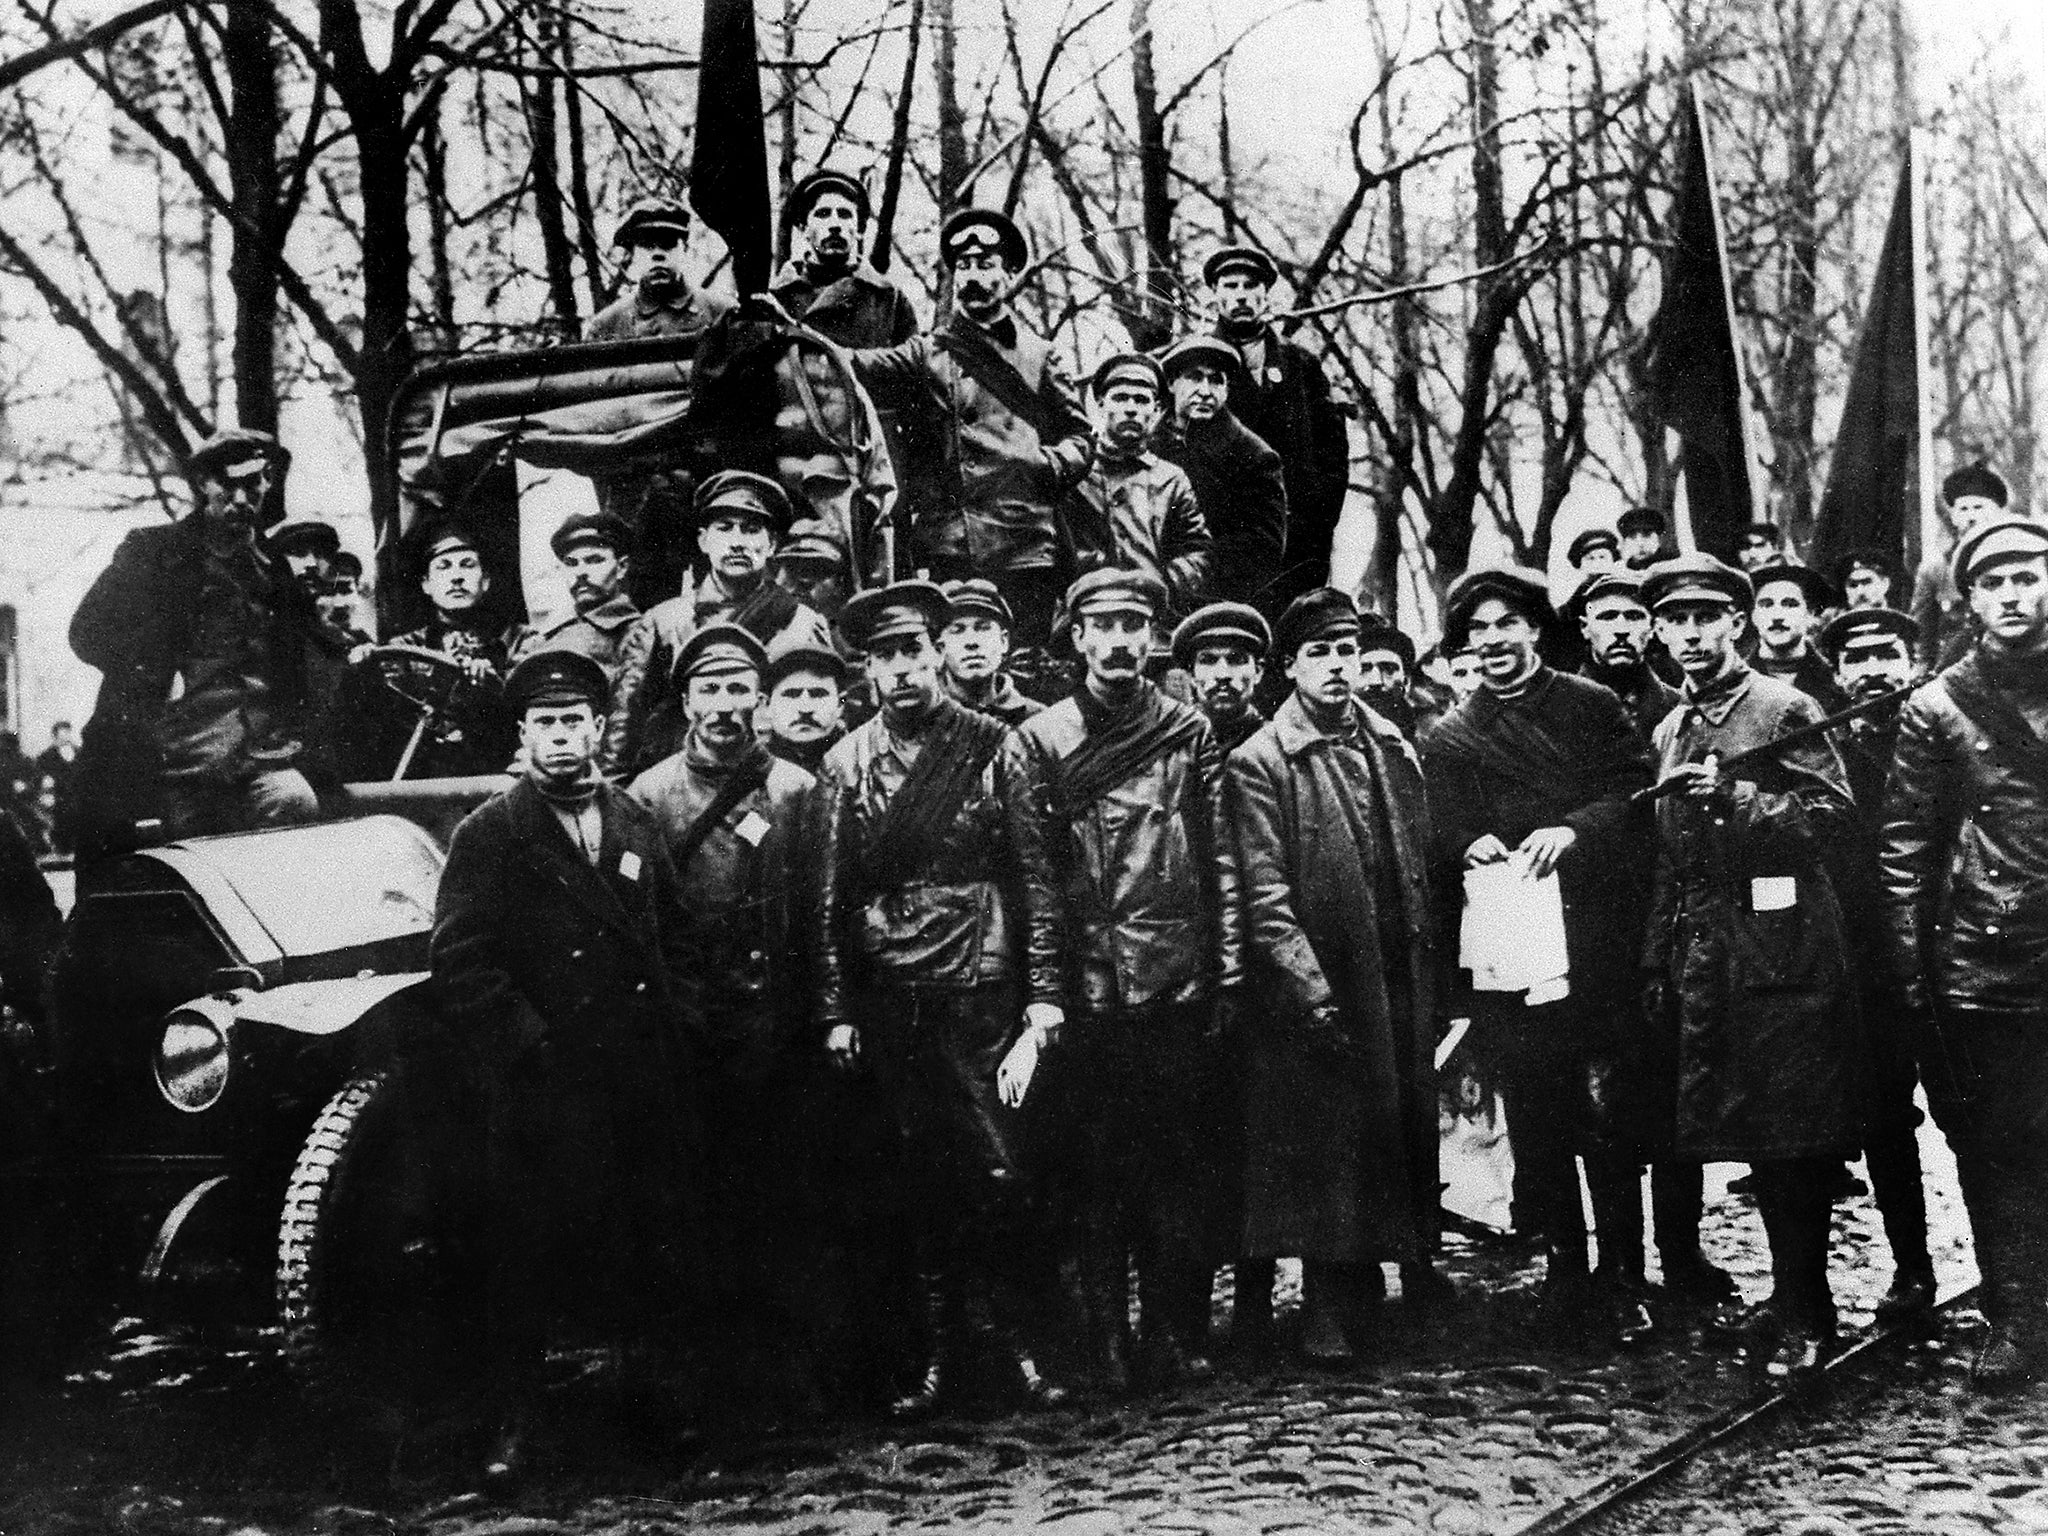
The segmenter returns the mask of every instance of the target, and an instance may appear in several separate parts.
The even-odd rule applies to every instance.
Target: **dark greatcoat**
[[[1247,1113],[1246,1218],[1243,1251],[1255,1255],[1294,1255],[1340,1263],[1419,1257],[1433,1246],[1438,1213],[1437,1098],[1433,1061],[1440,964],[1429,877],[1430,821],[1419,760],[1400,733],[1372,712],[1356,709],[1356,741],[1342,744],[1322,735],[1291,694],[1274,718],[1228,759],[1227,782],[1241,865],[1253,1034]],[[1341,1010],[1344,1045],[1337,1050],[1303,1037],[1294,1024],[1311,1010],[1333,1000]],[[1376,850],[1385,862],[1371,868],[1365,849]]]
[[[1810,741],[1743,770],[1724,809],[1710,810],[1679,794],[1661,800],[1655,892],[1645,944],[1645,967],[1666,979],[1678,1010],[1680,1053],[1678,1149],[1687,1159],[1746,1161],[1852,1155],[1860,1140],[1855,1076],[1859,1032],[1837,899],[1825,862],[1829,844],[1854,836],[1854,813],[1841,760],[1830,741]],[[1821,717],[1818,705],[1803,692],[1737,664],[1664,721],[1655,734],[1661,777],[1680,764],[1745,751]],[[1793,880],[1795,900],[1782,910],[1754,911],[1752,881],[1773,877]]]
[[[845,349],[890,346],[910,339],[920,329],[916,311],[908,295],[896,284],[863,260],[832,280],[820,283],[799,262],[787,262],[774,278],[769,289],[793,317]]]
[[[1208,600],[1250,603],[1274,618],[1284,604],[1277,600],[1288,532],[1288,499],[1282,459],[1275,450],[1226,409],[1205,423],[1167,425],[1159,434],[1158,453],[1185,470],[1213,543]]]

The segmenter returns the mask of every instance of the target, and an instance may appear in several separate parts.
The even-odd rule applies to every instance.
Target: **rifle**
[[[1773,740],[1721,759],[1719,767],[1726,772],[1770,760],[1784,750],[1824,736],[1831,731],[1892,704],[1901,703],[1922,684],[1916,681],[1856,703],[1822,719],[1800,726]],[[1650,803],[1676,793],[1685,786],[1686,780],[1668,778],[1631,796],[1631,804]]]

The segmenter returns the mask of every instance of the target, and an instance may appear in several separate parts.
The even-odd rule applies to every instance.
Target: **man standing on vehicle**
[[[1013,611],[1020,650],[1044,646],[1061,586],[1062,539],[1059,505],[1088,472],[1096,449],[1088,422],[1044,340],[1026,329],[1010,301],[1029,259],[1025,237],[1010,219],[998,211],[967,207],[947,220],[940,234],[941,257],[953,281],[954,312],[944,327],[890,347],[852,352],[856,373],[884,410],[894,410],[905,431],[905,461],[898,469],[904,492],[898,523],[912,531],[906,566],[928,570],[940,580],[982,576],[995,582]]]
[[[596,661],[616,687],[627,635],[640,613],[625,590],[631,569],[632,539],[626,523],[610,513],[576,513],[565,519],[550,539],[552,550],[565,571],[574,614],[545,631],[522,626],[510,644],[510,659],[516,663],[543,649],[575,651]]]
[[[815,1265],[807,1244],[818,1214],[804,1209],[805,1177],[798,1120],[797,1077],[806,1059],[795,1047],[805,1005],[799,941],[807,941],[802,839],[812,775],[771,754],[754,732],[768,657],[749,630],[717,622],[694,631],[676,660],[688,728],[679,750],[635,779],[629,793],[654,813],[679,878],[681,903],[673,916],[698,964],[688,1011],[705,1139],[707,1217],[722,1260],[716,1280],[724,1322],[715,1352],[728,1377],[719,1396],[739,1399],[769,1419],[817,1408],[807,1331],[814,1314],[801,1292]]]
[[[698,548],[707,566],[704,575],[678,595],[662,601],[632,623],[622,648],[615,694],[615,713],[605,745],[605,769],[616,777],[631,778],[679,749],[685,727],[676,661],[690,636],[707,624],[729,622],[749,631],[764,648],[786,640],[829,646],[829,631],[824,619],[766,574],[778,540],[790,528],[791,506],[780,485],[764,476],[728,469],[705,479],[698,487],[693,504]]]
[[[697,335],[732,306],[731,301],[696,287],[685,278],[682,266],[691,224],[690,212],[678,201],[655,198],[633,203],[614,235],[614,250],[625,253],[624,290],[617,299],[593,315],[585,327],[586,341],[613,341],[640,337]]]
[[[1026,1228],[1018,1117],[999,1092],[998,1072],[1017,1044],[1020,1008],[1029,1051],[1047,1043],[1063,1018],[1058,1005],[1037,999],[1023,1007],[1019,858],[997,793],[996,756],[1008,731],[1000,722],[953,702],[943,691],[936,639],[951,609],[938,585],[914,580],[858,594],[841,614],[841,632],[860,653],[880,711],[828,753],[821,782],[821,923],[817,1016],[827,1051],[843,1070],[865,1065],[894,1130],[917,1232],[927,1344],[920,1381],[891,1408],[898,1418],[924,1416],[959,1393],[970,1347],[998,1356],[1015,1396],[1042,1406],[1063,1396],[1040,1376],[1022,1338],[1012,1292],[1002,1283]]]
[[[686,905],[661,827],[654,816],[595,771],[609,686],[602,667],[582,653],[546,649],[517,664],[506,684],[507,703],[519,720],[524,776],[469,815],[454,832],[439,891],[431,949],[434,997],[454,1035],[471,1046],[485,1085],[490,1212],[487,1385],[503,1417],[486,1463],[486,1479],[503,1485],[526,1468],[526,1419],[538,1393],[550,1318],[564,1309],[595,1317],[616,1343],[655,1342],[654,1357],[629,1351],[629,1364],[656,1365],[675,1340],[694,1263],[686,1199],[696,1130],[686,1006],[705,971],[679,920]]]
[[[1237,1003],[1241,976],[1231,834],[1222,809],[1222,756],[1202,712],[1165,696],[1143,676],[1166,591],[1149,573],[1111,568],[1084,575],[1069,588],[1064,607],[1086,672],[1076,690],[1019,727],[1003,751],[1002,790],[1023,872],[1033,1004],[1068,1015],[1043,1089],[1071,1180],[1089,1328],[1088,1352],[1100,1390],[1118,1395],[1132,1384],[1124,1348],[1131,1260],[1137,1256],[1142,1324],[1138,1378],[1154,1390],[1209,1374],[1207,1358],[1189,1352],[1206,1334],[1209,1269],[1203,1261],[1193,1124],[1202,1085],[1202,1045]]]
[[[316,755],[308,746],[306,658],[318,623],[310,597],[262,541],[262,531],[276,519],[289,455],[268,433],[235,428],[218,433],[196,448],[187,466],[199,501],[192,515],[168,527],[139,529],[127,535],[74,614],[69,637],[76,655],[103,673],[102,688],[80,750],[76,788],[79,856],[85,860],[135,845],[138,823],[154,818],[172,838],[308,819],[318,813],[318,796],[305,771]]]
[[[1275,586],[1283,569],[1288,527],[1287,489],[1281,456],[1240,421],[1230,407],[1234,379],[1248,389],[1237,349],[1215,336],[1200,335],[1184,338],[1167,351],[1161,364],[1174,408],[1159,430],[1157,452],[1186,472],[1214,546],[1208,589],[1215,599],[1259,606],[1262,612],[1277,612]]]
[[[845,172],[824,167],[805,176],[791,191],[785,216],[802,237],[801,248],[775,277],[769,288],[791,316],[844,348],[885,347],[909,340],[919,329],[915,308],[901,288],[867,262],[864,254],[871,214],[870,198],[861,180]]]
[[[1071,519],[1078,565],[1084,571],[1109,566],[1143,572],[1160,583],[1168,594],[1165,614],[1184,614],[1200,604],[1206,592],[1213,545],[1189,478],[1181,468],[1150,451],[1150,440],[1161,418],[1165,379],[1157,362],[1143,353],[1121,353],[1104,360],[1090,384],[1101,424],[1096,461],[1077,489]]]
[[[2048,975],[2048,583],[2048,529],[2030,521],[2000,519],[1980,524],[1956,546],[1952,575],[1981,633],[1972,651],[1911,697],[1901,715],[1885,835],[1884,871],[1899,983],[1919,1023],[1919,1065],[1930,1106],[1955,1155],[1992,1327],[1975,1361],[1973,1380],[1984,1390],[2012,1390],[2048,1376],[2048,1080],[2048,1034],[2043,1031],[2044,975]]]

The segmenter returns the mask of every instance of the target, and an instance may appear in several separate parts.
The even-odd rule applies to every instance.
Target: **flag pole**
[[[1706,177],[1709,209],[1721,282],[1721,294],[1736,374],[1736,409],[1742,437],[1745,489],[1750,523],[1763,520],[1758,504],[1762,459],[1750,404],[1749,377],[1746,353],[1736,326],[1722,208],[1711,135],[1699,83],[1688,78],[1686,89]]]
[[[1906,577],[1910,581],[1928,552],[1940,549],[1943,536],[1936,495],[1938,480],[1933,453],[1934,408],[1931,393],[1933,374],[1930,343],[1929,260],[1925,202],[1928,138],[1923,128],[1910,128],[1907,137],[1908,206],[1911,252],[1916,414],[1915,481],[1918,514],[1915,537],[1909,550]]]

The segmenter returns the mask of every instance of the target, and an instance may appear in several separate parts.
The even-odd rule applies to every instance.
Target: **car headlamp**
[[[166,1018],[154,1061],[157,1085],[166,1101],[181,1112],[200,1113],[217,1105],[227,1088],[232,1062],[230,1034],[234,1021],[234,1003],[224,998],[208,997],[180,1006]]]

